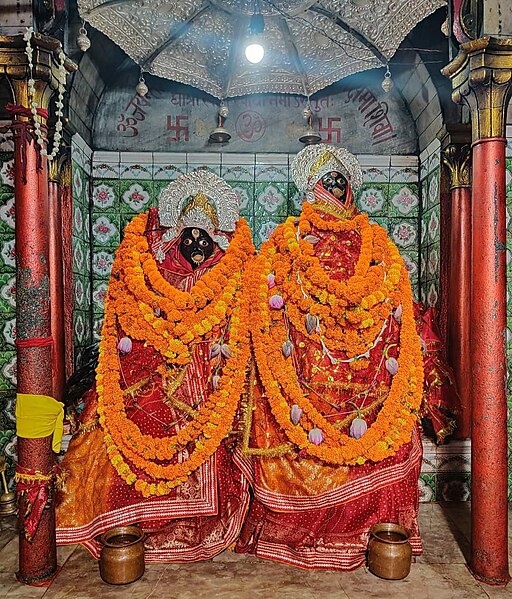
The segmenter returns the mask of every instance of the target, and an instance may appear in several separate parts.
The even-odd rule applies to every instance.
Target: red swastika
[[[342,130],[340,126],[335,126],[335,123],[341,123],[341,117],[329,117],[325,118],[319,117],[318,120],[318,130],[320,134],[326,133],[326,136],[322,135],[322,141],[329,143],[341,143],[341,136]],[[323,125],[326,120],[327,124]]]
[[[189,141],[189,136],[188,115],[175,116],[175,124],[173,124],[173,118],[170,114],[167,117],[167,130],[174,132],[174,136],[168,136],[167,139],[168,142],[177,142],[182,141],[182,133],[183,135],[183,141]]]

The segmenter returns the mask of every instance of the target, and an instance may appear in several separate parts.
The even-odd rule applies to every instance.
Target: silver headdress
[[[344,148],[323,144],[308,145],[296,155],[292,163],[291,170],[293,180],[298,190],[306,193],[306,199],[312,202],[312,192],[315,185],[326,173],[333,171],[339,172],[347,178],[353,191],[359,189],[362,184],[362,172],[358,161],[354,155]]]
[[[225,236],[215,234],[216,231],[227,233],[234,231],[239,217],[239,197],[233,189],[220,177],[208,170],[201,169],[181,176],[171,182],[162,191],[159,198],[159,216],[160,224],[169,228],[161,239],[167,242],[177,237],[185,227],[195,227],[204,229],[222,249],[226,249],[230,243]]]

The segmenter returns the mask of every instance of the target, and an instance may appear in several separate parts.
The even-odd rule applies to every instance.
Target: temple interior
[[[337,597],[508,597],[512,443],[512,11],[510,0],[186,0],[2,0],[0,17],[0,598],[175,597]],[[108,528],[135,525],[142,528],[146,569],[133,581],[111,584],[98,566]],[[410,568],[405,575],[375,575],[368,561],[370,526],[389,521],[406,531]],[[261,45],[260,61],[243,53],[248,42]],[[359,265],[368,244],[373,244],[366,271]],[[63,439],[55,439],[62,413],[64,403]],[[381,422],[392,422],[378,438]]]

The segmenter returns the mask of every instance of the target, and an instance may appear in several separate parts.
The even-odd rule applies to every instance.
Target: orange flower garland
[[[258,299],[253,305],[254,316],[261,325],[252,331],[255,358],[271,411],[290,442],[311,456],[335,465],[353,465],[380,461],[393,454],[410,439],[422,398],[423,365],[420,345],[415,326],[411,288],[405,267],[397,249],[377,225],[369,225],[366,215],[358,215],[355,219],[342,221],[326,221],[306,203],[297,229],[292,218],[278,228],[251,267],[250,282]],[[366,330],[378,335],[393,306],[403,305],[397,373],[393,377],[390,390],[375,420],[359,439],[352,438],[331,424],[304,394],[291,359],[285,357],[281,349],[288,336],[285,311],[269,308],[269,298],[277,293],[282,295],[290,324],[314,342],[324,341],[316,331],[308,335],[301,316],[307,312],[317,315],[321,322],[330,317],[336,325],[347,327],[336,339],[342,339],[342,346],[351,358],[364,347],[368,350],[375,338],[363,336]],[[299,236],[309,233],[311,223],[319,230],[343,231],[358,230],[362,239],[361,252],[352,277],[344,282],[332,281],[321,269],[318,259],[313,256],[313,246]],[[314,426],[322,431],[324,438],[319,446],[309,441],[308,433]],[[298,424],[291,422],[291,408],[295,404],[304,412]],[[353,318],[361,312],[367,312],[379,323],[374,327],[366,325],[365,318]],[[274,272],[276,287],[269,289],[267,276]],[[377,260],[381,263],[374,277],[367,275]],[[296,272],[300,273],[301,286],[296,284]],[[305,269],[308,265],[316,269],[313,274]],[[322,289],[327,291],[327,297],[322,295]],[[326,345],[333,339],[325,339]]]
[[[255,252],[247,222],[240,220],[230,245],[222,259],[192,287],[191,292],[182,292],[166,282],[160,274],[150,253],[144,234],[147,216],[143,214],[134,218],[127,228],[124,240],[117,252],[105,305],[105,314],[97,373],[98,412],[110,461],[120,476],[145,496],[167,494],[210,458],[231,429],[245,383],[246,371],[250,356],[249,339],[249,299],[242,282],[244,261]],[[174,435],[160,438],[142,434],[138,426],[126,416],[117,348],[117,329],[118,323],[126,334],[154,347],[168,365],[186,364],[190,361],[192,345],[200,340],[215,340],[228,318],[231,355],[223,369],[216,389],[199,408],[195,417]],[[185,460],[164,465],[159,462],[172,460],[189,442],[194,444]],[[146,474],[150,480],[138,478],[129,464]],[[154,314],[158,308],[160,316]]]

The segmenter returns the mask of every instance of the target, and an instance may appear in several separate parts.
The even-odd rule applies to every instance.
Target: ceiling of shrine
[[[447,4],[444,0],[277,0],[77,0],[81,18],[112,40],[145,72],[193,86],[219,98],[224,98],[262,92],[291,93],[310,95],[351,74],[372,68],[385,66],[393,56],[407,34],[421,21],[440,7]],[[262,14],[264,29],[257,37],[265,49],[264,59],[258,64],[249,64],[244,53],[245,45],[251,37],[250,29],[254,14]]]

